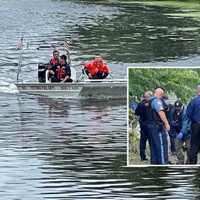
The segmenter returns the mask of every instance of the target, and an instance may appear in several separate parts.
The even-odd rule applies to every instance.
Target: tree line
[[[187,103],[191,98],[191,97],[195,96],[195,89],[198,84],[200,84],[200,69],[196,69],[170,68],[162,68],[164,69],[158,68],[145,68],[147,69],[141,68],[134,69],[136,68],[132,69],[129,69],[129,101],[139,101],[143,93],[148,90],[152,90],[156,87],[161,87],[165,88],[168,94],[171,93],[175,94],[175,95],[185,103]]]

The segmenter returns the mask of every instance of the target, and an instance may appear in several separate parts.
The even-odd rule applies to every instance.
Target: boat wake
[[[5,81],[0,80],[0,93],[5,93],[14,94],[19,93],[19,92],[16,85],[14,83],[10,83]]]

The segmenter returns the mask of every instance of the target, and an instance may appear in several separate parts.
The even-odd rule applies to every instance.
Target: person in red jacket
[[[90,79],[103,79],[107,77],[109,75],[110,71],[110,70],[107,64],[103,62],[103,60],[101,56],[96,56],[94,60],[89,63],[84,64],[84,68],[86,73]]]
[[[60,64],[59,50],[58,52],[58,50],[54,50],[53,53],[53,55],[49,63],[50,63],[51,66],[53,71],[54,71],[54,74],[57,68],[57,66],[61,65]]]
[[[53,55],[51,59],[50,60],[48,69],[50,73],[49,72],[50,79],[51,77],[51,82],[58,82],[62,81],[64,76],[65,76],[65,71],[62,67],[61,69],[61,60],[59,54],[59,52],[56,48],[53,52]]]
[[[55,49],[53,52],[53,55],[49,62],[47,72],[48,70],[48,75],[47,79],[51,81],[52,82],[59,82],[59,80],[57,78],[56,73],[57,67],[61,66],[60,65],[60,62],[59,51]]]

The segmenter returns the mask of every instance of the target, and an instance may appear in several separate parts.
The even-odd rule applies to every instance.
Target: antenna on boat
[[[70,51],[69,52],[70,45],[70,41],[64,41],[64,48],[66,52],[67,60],[67,61],[70,66],[71,62]]]
[[[21,72],[22,64],[23,56],[22,58],[23,50],[23,39],[24,41],[23,35],[18,42],[17,45],[17,50],[21,51],[19,53],[18,71],[17,72],[17,79],[16,80],[18,84],[19,81],[19,76]]]
[[[64,45],[63,45],[66,52],[67,60],[67,62],[70,66],[71,64],[70,49],[69,51],[70,47],[70,45],[71,41],[64,41]],[[71,67],[71,76],[74,81],[77,80],[77,72],[75,68],[73,67]]]

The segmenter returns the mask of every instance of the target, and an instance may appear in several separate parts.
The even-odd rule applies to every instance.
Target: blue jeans
[[[150,143],[151,159],[151,164],[168,164],[168,147],[167,134],[163,127],[154,123],[150,123],[152,124],[148,124],[149,135],[150,139]]]

